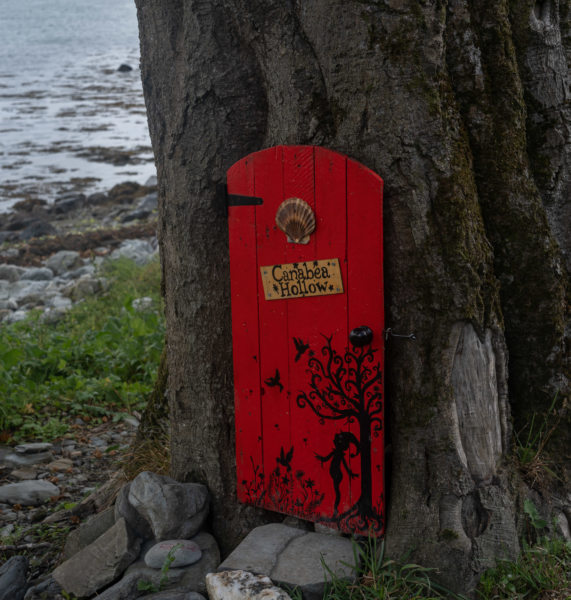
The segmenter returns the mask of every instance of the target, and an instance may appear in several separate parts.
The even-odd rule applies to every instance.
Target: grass
[[[60,322],[53,324],[43,322],[39,311],[22,322],[0,325],[0,440],[4,442],[37,439],[53,439],[66,433],[73,421],[79,417],[86,422],[121,418],[121,414],[144,408],[147,394],[151,391],[164,341],[164,323],[159,295],[160,269],[157,261],[140,268],[127,259],[105,263],[102,274],[110,281],[109,291],[101,296],[91,298],[75,305]],[[149,309],[135,310],[133,300],[143,296],[151,297],[154,301]]]
[[[453,593],[437,583],[433,580],[434,570],[404,561],[386,559],[384,541],[378,542],[373,536],[361,545],[354,543],[355,564],[359,564],[357,578],[355,582],[337,577],[333,572],[324,565],[326,571],[328,582],[324,596],[325,600],[399,600],[404,598],[408,600],[423,599],[435,600],[445,598],[452,598],[458,600],[464,598]]]
[[[571,596],[571,543],[558,539],[550,540],[544,537],[540,542],[532,546],[524,545],[524,549],[516,561],[500,561],[496,567],[488,570],[483,574],[478,587],[478,597],[484,600],[569,600]]]

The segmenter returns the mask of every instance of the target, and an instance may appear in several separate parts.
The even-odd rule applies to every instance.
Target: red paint
[[[384,529],[383,402],[384,326],[382,252],[382,181],[379,176],[343,155],[318,147],[280,146],[252,154],[232,166],[227,175],[228,194],[262,197],[263,205],[230,206],[229,211],[238,493],[239,500],[337,527],[348,532],[381,534]],[[339,258],[344,293],[293,299],[265,300],[259,267]],[[317,226],[307,245],[289,243],[274,222],[279,203],[291,197],[303,198],[314,210]],[[360,350],[349,344],[348,334],[354,327],[368,325],[374,333],[372,344]],[[346,369],[360,365],[357,376]]]

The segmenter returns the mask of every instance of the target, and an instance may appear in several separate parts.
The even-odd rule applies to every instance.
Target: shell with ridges
[[[280,204],[276,213],[275,221],[280,230],[284,232],[288,237],[288,241],[295,243],[306,244],[309,242],[310,235],[315,229],[315,216],[309,204],[303,200],[299,198],[292,197],[287,199]]]

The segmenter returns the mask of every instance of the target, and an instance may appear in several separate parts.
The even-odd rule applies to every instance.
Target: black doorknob
[[[362,326],[353,329],[349,334],[349,340],[353,346],[358,347],[362,347],[366,345],[371,343],[373,336],[373,331],[367,326]]]

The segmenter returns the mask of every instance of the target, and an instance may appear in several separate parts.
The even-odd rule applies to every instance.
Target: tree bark
[[[380,174],[385,180],[386,323],[396,331],[415,332],[418,341],[390,341],[387,346],[386,393],[392,453],[386,541],[394,556],[414,548],[414,560],[440,569],[442,580],[457,591],[472,589],[480,572],[498,557],[514,556],[519,547],[517,506],[522,502],[520,481],[506,457],[512,448],[511,414],[518,429],[529,422],[530,414],[547,410],[556,394],[561,402],[570,394],[568,275],[571,263],[569,56],[571,51],[568,0],[349,1],[345,0],[136,0],[140,27],[142,76],[159,182],[159,236],[166,303],[173,476],[207,483],[213,494],[213,528],[225,552],[267,515],[235,503],[234,442],[227,223],[215,191],[227,168],[248,153],[277,144],[316,144],[347,154]],[[561,421],[558,447],[569,449],[569,421]]]

